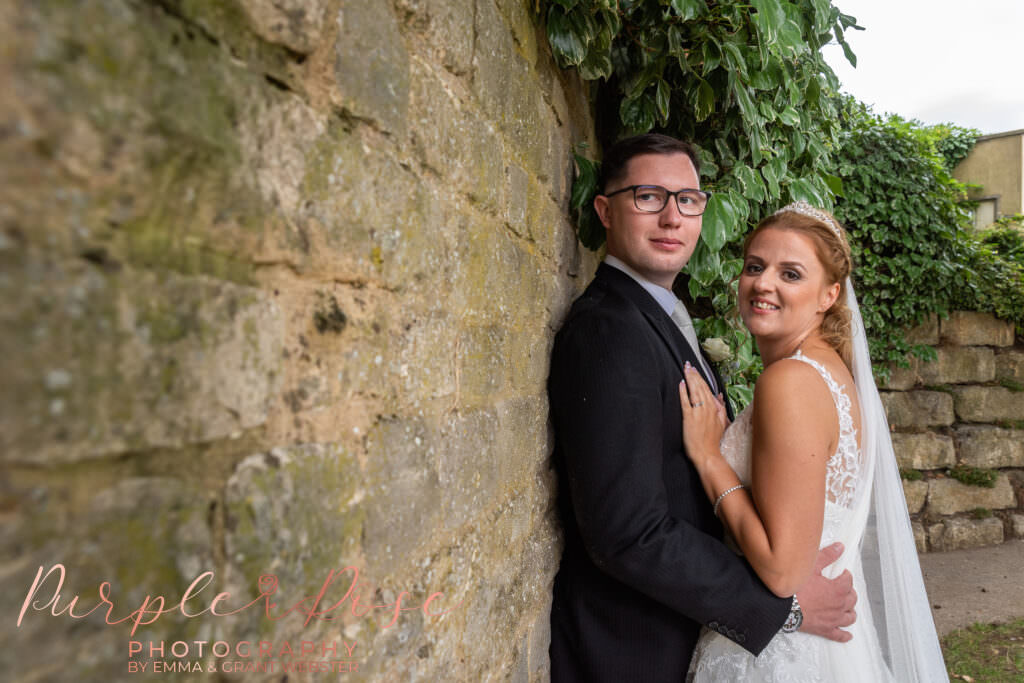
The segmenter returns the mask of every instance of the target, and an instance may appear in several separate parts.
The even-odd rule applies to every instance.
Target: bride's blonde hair
[[[840,291],[836,300],[826,312],[820,328],[823,339],[834,348],[849,369],[852,362],[852,338],[851,313],[846,303],[847,291],[847,279],[852,269],[851,250],[844,230],[831,214],[819,209],[813,209],[814,216],[787,207],[761,221],[758,225],[746,238],[743,245],[744,260],[750,244],[755,236],[765,229],[774,228],[798,232],[811,238],[820,262],[824,268],[829,284],[840,283]]]

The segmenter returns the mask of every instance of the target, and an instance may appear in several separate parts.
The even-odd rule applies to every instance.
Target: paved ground
[[[989,623],[1024,617],[1024,541],[1016,540],[992,547],[927,554],[921,555],[921,565],[938,632],[940,637],[954,630],[979,622]]]

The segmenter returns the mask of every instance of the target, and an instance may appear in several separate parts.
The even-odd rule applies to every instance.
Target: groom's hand
[[[811,577],[798,592],[797,596],[803,615],[803,621],[799,630],[808,633],[839,642],[846,642],[853,636],[840,628],[852,625],[856,619],[855,608],[857,596],[853,588],[852,576],[848,569],[835,579],[825,579],[821,573],[824,568],[837,560],[843,552],[843,544],[835,543],[819,551]]]

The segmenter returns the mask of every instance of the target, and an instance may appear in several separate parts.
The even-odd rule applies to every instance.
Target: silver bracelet
[[[727,489],[718,496],[713,505],[713,512],[716,517],[718,517],[718,513],[719,507],[723,499],[728,495],[740,489],[745,488],[745,485],[740,484]]]

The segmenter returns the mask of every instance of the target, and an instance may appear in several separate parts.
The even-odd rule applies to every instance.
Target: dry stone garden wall
[[[895,368],[882,396],[893,432],[893,442],[899,464],[904,471],[904,488],[919,550],[941,551],[996,544],[1024,536],[1024,347],[1016,343],[1013,325],[982,313],[953,312],[948,319],[935,319],[909,332],[914,343],[934,345],[937,358],[930,362],[915,361],[909,369]]]
[[[283,670],[231,671],[219,665],[264,657],[213,654],[209,642],[291,644],[297,660],[351,659],[350,680],[543,680],[547,664],[547,610],[559,543],[553,515],[545,384],[551,338],[569,303],[594,272],[595,256],[581,254],[566,216],[573,144],[593,139],[586,87],[555,67],[527,0],[17,0],[0,4],[0,571],[0,670],[8,681],[145,681],[131,663],[160,660],[203,666],[156,676],[162,680],[285,680]],[[231,592],[230,607],[256,599],[257,605],[232,616],[165,614],[148,626],[110,625],[158,594],[172,604],[207,570],[215,577],[187,611],[208,607],[216,591]],[[55,573],[14,625],[38,570],[61,564],[67,571],[57,604]],[[78,614],[98,605],[103,581],[114,606],[84,619],[52,614],[80,594]],[[321,608],[343,601],[338,610],[305,618],[333,570]],[[160,652],[130,653],[131,640],[165,644]],[[286,680],[323,680],[324,673],[288,671]],[[300,654],[300,642],[315,643],[315,654]]]

